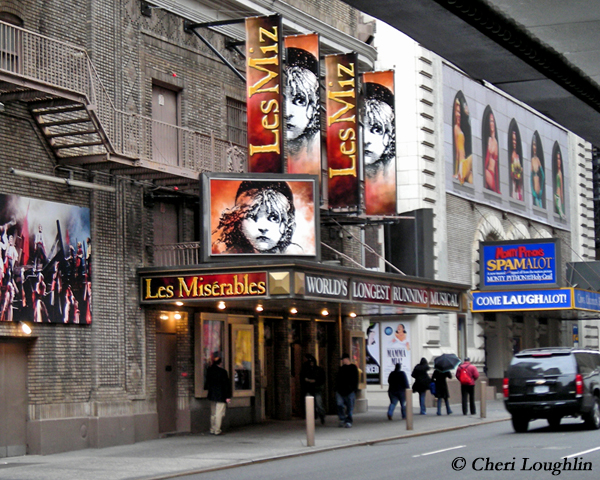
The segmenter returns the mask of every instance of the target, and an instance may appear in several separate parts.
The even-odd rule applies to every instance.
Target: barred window
[[[247,144],[247,116],[246,103],[229,97],[226,98],[227,113],[227,139],[231,142],[245,147]]]

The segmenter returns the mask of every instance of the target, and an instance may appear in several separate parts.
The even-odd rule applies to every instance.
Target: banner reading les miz
[[[327,95],[327,146],[328,168],[328,190],[329,208],[358,207],[358,189],[357,160],[358,156],[356,75],[357,55],[353,54],[325,56]]]
[[[277,15],[265,17],[246,18],[247,97],[247,112],[249,159],[249,171],[260,173],[282,173],[282,132],[281,51],[281,17]]]

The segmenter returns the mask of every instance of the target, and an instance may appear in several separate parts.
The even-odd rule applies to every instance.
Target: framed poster
[[[227,259],[233,256],[255,256],[292,255],[296,257],[318,257],[320,252],[319,231],[319,213],[317,193],[318,177],[311,175],[278,175],[270,174],[238,175],[218,174],[203,174],[203,197],[204,245],[203,252],[205,261]]]
[[[195,393],[196,397],[203,398],[207,396],[207,391],[205,387],[206,370],[211,365],[215,358],[220,357],[222,360],[222,367],[229,371],[227,359],[228,357],[228,349],[225,334],[226,316],[217,314],[202,313],[196,321],[195,336],[196,355],[195,368]]]
[[[233,373],[233,397],[246,396],[254,396],[255,391],[254,382],[255,373],[254,364],[254,325],[247,325],[235,324],[231,326],[231,338]]]

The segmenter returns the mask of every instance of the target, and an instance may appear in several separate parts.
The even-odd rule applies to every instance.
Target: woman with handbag
[[[412,391],[419,394],[420,412],[421,416],[426,414],[426,394],[430,387],[431,379],[428,373],[429,367],[427,360],[423,357],[419,364],[414,367],[411,375],[415,380],[412,387]]]

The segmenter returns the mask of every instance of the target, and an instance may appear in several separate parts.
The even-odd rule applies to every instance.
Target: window
[[[226,98],[227,113],[227,140],[235,144],[243,146],[247,146],[247,118],[246,103],[229,97]]]
[[[19,53],[22,43],[21,37],[23,32],[7,25],[0,24],[0,69],[7,70],[14,73],[18,73],[22,70],[19,63]]]

